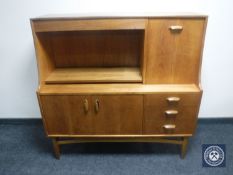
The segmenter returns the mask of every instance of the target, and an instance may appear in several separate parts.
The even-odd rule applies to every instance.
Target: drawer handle
[[[84,101],[84,111],[87,113],[89,109],[89,107],[88,100],[86,98]]]
[[[166,130],[170,130],[170,131],[175,129],[176,127],[176,125],[170,124],[166,124],[168,125],[164,125],[163,128]]]
[[[181,100],[180,99],[179,97],[168,97],[167,100],[169,103],[173,103],[173,102],[177,103]]]
[[[183,26],[177,25],[173,25],[169,27],[170,30],[176,32],[181,32],[183,30]]]
[[[99,112],[99,108],[100,104],[98,99],[96,99],[95,102],[95,110],[97,114]]]
[[[165,113],[167,116],[176,116],[178,113],[178,111],[176,110],[166,110]]]

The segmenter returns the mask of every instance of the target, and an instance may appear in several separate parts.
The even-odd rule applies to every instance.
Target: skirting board
[[[3,124],[8,125],[6,124],[13,125],[42,125],[42,120],[38,118],[36,119],[17,119],[15,118],[11,119],[13,118],[9,119],[4,118],[0,119],[0,125]],[[231,118],[199,118],[198,120],[198,124],[233,124],[233,117]]]

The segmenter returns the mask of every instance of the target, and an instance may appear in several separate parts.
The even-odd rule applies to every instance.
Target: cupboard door
[[[141,95],[104,95],[102,96],[94,96],[93,95],[92,100],[94,104],[94,113],[95,113],[93,117],[94,125],[94,133],[97,134],[109,135],[114,134],[141,134],[142,132],[142,127],[143,105],[143,96]]]
[[[203,41],[204,34],[205,28],[205,18],[200,18],[196,19],[149,19],[147,30],[148,30],[148,43],[147,45],[148,49],[147,51],[148,55],[146,67],[146,76],[145,76],[147,84],[164,83],[198,83],[200,61],[201,57]]]
[[[91,104],[90,99],[92,99],[88,96],[76,96],[62,95],[58,96],[54,95],[49,95],[47,96],[40,96],[42,111],[47,131],[48,135],[60,135],[83,134],[91,134],[92,132],[92,121],[90,105]]]

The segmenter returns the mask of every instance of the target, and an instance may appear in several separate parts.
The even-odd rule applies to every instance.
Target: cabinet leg
[[[183,140],[183,142],[181,146],[181,158],[183,159],[185,156],[187,151],[188,141],[188,137],[184,137]]]
[[[58,143],[57,142],[57,138],[52,138],[53,146],[54,152],[56,159],[60,159],[60,148]]]

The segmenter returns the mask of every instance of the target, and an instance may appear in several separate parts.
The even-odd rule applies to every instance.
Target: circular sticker
[[[224,158],[224,151],[218,146],[210,146],[205,150],[204,155],[204,159],[207,164],[211,166],[217,166],[221,164],[222,162],[223,164]]]

